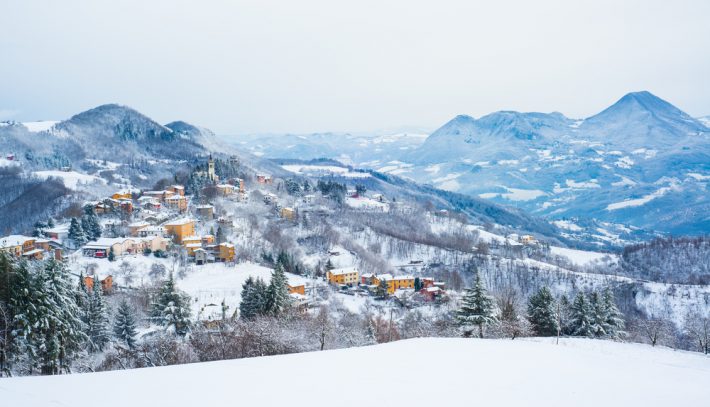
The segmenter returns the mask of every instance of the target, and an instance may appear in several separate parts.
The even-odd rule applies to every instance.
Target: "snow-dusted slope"
[[[418,339],[368,347],[322,352],[112,372],[46,377],[27,377],[0,380],[0,398],[7,406],[42,407],[53,405],[82,406],[213,406],[232,405],[295,406],[362,406],[378,401],[397,406],[460,406],[483,405],[518,406],[635,406],[702,405],[710,396],[710,361],[702,355],[652,347],[595,340],[562,340],[558,346],[551,340]]]

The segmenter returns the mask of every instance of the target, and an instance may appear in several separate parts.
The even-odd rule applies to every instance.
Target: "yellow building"
[[[235,189],[234,185],[228,184],[218,184],[216,187],[217,191],[220,196],[228,196],[233,194]]]
[[[289,207],[283,207],[285,208],[281,208],[280,215],[282,218],[290,220],[294,220],[296,216],[296,213],[294,209]]]
[[[19,235],[12,235],[4,237],[0,237],[0,251],[12,254],[19,257],[24,253],[31,251],[35,248],[35,238]]]
[[[227,262],[231,262],[235,260],[235,248],[233,244],[229,243],[222,243],[218,245],[219,252],[218,250],[218,258],[222,261]]]
[[[200,236],[189,236],[183,237],[181,244],[187,249],[187,253],[189,256],[193,256],[196,249],[202,248],[202,240]]]
[[[359,281],[359,272],[353,267],[344,268],[336,269],[328,271],[326,275],[327,279],[331,284],[348,285],[357,285]]]
[[[129,191],[124,190],[114,193],[111,197],[112,199],[117,200],[123,200],[121,199],[128,200],[132,200],[132,193]]]
[[[414,280],[415,280],[413,276],[393,276],[390,274],[380,274],[372,277],[372,285],[379,285],[383,279],[387,282],[387,290],[388,294],[394,294],[395,291],[401,289],[414,289]]]
[[[164,201],[167,207],[176,210],[180,212],[184,212],[187,208],[187,198],[183,196],[177,194],[173,194],[172,196],[166,197]]]
[[[177,243],[182,244],[184,237],[195,236],[195,220],[188,218],[185,218],[171,221],[163,225],[167,234],[173,237],[173,240]]]

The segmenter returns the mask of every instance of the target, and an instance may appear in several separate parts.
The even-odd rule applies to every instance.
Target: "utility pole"
[[[558,325],[556,342],[557,346],[559,344],[559,340],[561,332],[561,307],[559,299],[557,302],[557,309]]]

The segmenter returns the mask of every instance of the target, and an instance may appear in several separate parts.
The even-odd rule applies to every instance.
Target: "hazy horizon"
[[[103,103],[118,103],[130,106],[162,123],[180,119],[212,129],[222,135],[265,133],[360,132],[405,128],[435,129],[460,113],[478,117],[499,110],[560,112],[571,118],[586,118],[601,111],[629,92],[647,90],[696,117],[710,114],[710,55],[710,2],[691,0],[667,4],[661,1],[587,1],[571,3],[549,0],[532,4],[510,1],[481,5],[449,0],[434,5],[412,2],[364,2],[340,5],[325,1],[286,2],[277,6],[248,1],[193,2],[158,0],[145,4],[135,0],[111,3],[71,0],[61,2],[31,1],[0,4],[0,51],[8,63],[0,65],[0,120],[60,120]]]

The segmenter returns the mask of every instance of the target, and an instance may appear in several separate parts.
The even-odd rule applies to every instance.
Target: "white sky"
[[[457,114],[483,115],[496,110],[559,111],[571,117],[584,117],[597,113],[629,91],[648,90],[695,116],[710,114],[710,1],[547,1],[383,1],[292,0],[288,1],[64,0],[58,1],[0,0],[0,120],[62,119],[102,103],[114,102],[129,105],[161,122],[181,119],[202,125],[224,134],[265,132],[364,131],[411,125],[434,129]]]

